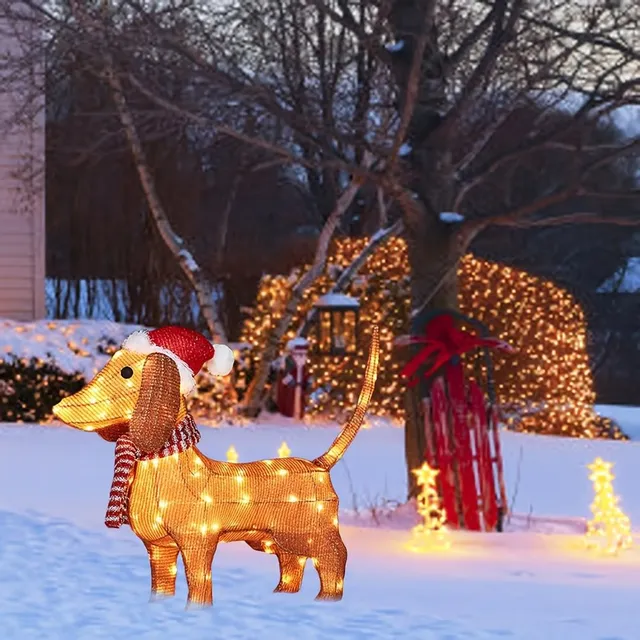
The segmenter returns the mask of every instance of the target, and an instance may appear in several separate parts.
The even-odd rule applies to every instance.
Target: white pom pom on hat
[[[123,349],[142,354],[159,353],[166,355],[176,363],[180,376],[181,385],[180,389],[183,396],[188,394],[195,388],[195,377],[204,365],[212,375],[225,376],[231,372],[234,362],[234,353],[227,345],[221,344],[212,345],[203,335],[196,331],[176,326],[169,326],[149,331],[137,331],[130,335],[122,344]]]
[[[204,363],[206,368],[212,375],[224,376],[228,375],[232,370],[234,362],[234,353],[232,349],[226,345],[222,344],[214,344],[214,357]]]

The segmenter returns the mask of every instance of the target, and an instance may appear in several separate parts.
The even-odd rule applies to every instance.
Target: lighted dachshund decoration
[[[151,569],[152,599],[175,594],[178,553],[182,555],[188,586],[188,605],[207,606],[212,604],[211,566],[218,542],[245,541],[255,550],[276,554],[280,567],[280,581],[274,591],[292,593],[300,590],[306,559],[311,559],[319,575],[321,587],[317,599],[338,600],[342,598],[347,552],[338,530],[338,497],[331,483],[329,471],[343,455],[361,427],[375,386],[379,356],[379,332],[374,328],[363,385],[353,415],[326,453],[311,462],[297,457],[241,463],[223,462],[207,458],[195,447],[201,437],[184,401],[194,384],[194,378],[204,364],[213,374],[228,375],[233,364],[233,352],[224,345],[211,345],[201,334],[178,327],[168,327],[148,332],[136,332],[126,340],[121,348],[85,388],[54,406],[55,415],[70,426],[86,431],[95,431],[105,439],[116,442],[116,462],[105,523],[112,528],[128,523],[147,548]]]

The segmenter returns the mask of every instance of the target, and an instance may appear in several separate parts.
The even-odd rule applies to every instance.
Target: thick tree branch
[[[405,140],[413,115],[420,88],[421,71],[428,38],[428,27],[430,20],[430,12],[424,11],[423,22],[419,29],[419,34],[415,42],[412,61],[404,93],[404,97],[399,125],[394,139],[387,163],[386,172],[390,176],[393,172],[397,162],[399,150]]]
[[[617,150],[624,149],[623,154],[628,152],[629,145],[615,144],[589,145],[582,147],[576,144],[565,143],[558,140],[559,137],[565,136],[584,123],[584,119],[594,115],[585,103],[576,113],[569,124],[563,121],[547,132],[536,136],[532,136],[516,147],[490,160],[474,171],[472,176],[466,179],[456,195],[453,206],[453,210],[458,211],[462,210],[464,201],[475,188],[481,184],[491,175],[506,164],[521,160],[526,156],[546,149],[588,153],[612,150],[618,155]],[[615,110],[620,105],[611,105],[609,109],[602,109],[597,112],[598,117],[602,117],[608,110]],[[634,148],[637,144],[637,140],[631,142],[630,147]],[[612,159],[612,155],[606,155],[605,162]]]
[[[629,217],[610,216],[605,214],[588,212],[577,212],[572,213],[535,219],[522,218],[518,216],[511,218],[503,218],[490,221],[488,226],[501,226],[519,228],[548,227],[567,225],[578,225],[585,224],[608,225],[622,227],[640,227],[640,216],[635,218]]]
[[[469,107],[478,88],[490,75],[500,57],[504,48],[512,37],[515,24],[520,16],[524,5],[524,0],[516,0],[507,18],[508,0],[498,0],[494,3],[493,24],[493,30],[485,51],[463,87],[456,104],[447,114],[441,126],[437,131],[441,133],[449,131],[451,127],[455,127]]]
[[[208,117],[193,112],[166,99],[149,89],[133,74],[129,73],[126,77],[136,89],[163,109],[197,125],[213,129],[218,132],[245,143],[265,150],[275,154],[281,158],[283,162],[300,165],[316,169],[332,167],[348,171],[363,178],[370,178],[372,174],[361,166],[354,166],[352,162],[335,157],[331,158],[324,158],[314,161],[304,156],[295,154],[290,150],[273,143],[263,138],[247,134],[235,128],[222,124]]]
[[[379,18],[371,33],[367,33],[364,25],[356,20],[351,10],[346,2],[339,2],[343,12],[341,14],[329,6],[325,0],[307,0],[320,12],[331,18],[333,22],[342,26],[352,33],[357,37],[360,44],[378,58],[383,63],[388,66],[391,64],[391,57],[389,53],[380,43],[382,19]]]
[[[584,32],[564,27],[554,22],[533,17],[525,17],[526,21],[538,27],[542,27],[549,30],[557,35],[573,39],[580,44],[590,44],[614,51],[622,55],[628,60],[640,61],[640,49],[636,48],[627,44],[620,38],[612,38],[594,29],[590,29],[586,24]],[[637,30],[640,25],[636,25]]]
[[[467,55],[471,49],[482,37],[487,31],[495,19],[499,4],[494,2],[491,7],[483,19],[464,37],[456,50],[451,54],[445,58],[445,64],[450,68],[456,67]]]
[[[327,293],[342,293],[348,286],[370,256],[390,239],[400,234],[404,229],[404,224],[402,219],[398,219],[395,223],[384,229],[380,230],[371,237],[369,241],[362,250],[340,275],[334,285]],[[298,336],[306,336],[317,315],[317,309],[312,307],[298,331]]]

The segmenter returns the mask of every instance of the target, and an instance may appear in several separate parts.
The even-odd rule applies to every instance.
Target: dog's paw
[[[298,593],[299,591],[299,587],[297,588],[293,588],[290,586],[280,584],[279,583],[273,591],[273,593],[284,593],[291,594]]]
[[[200,602],[196,601],[188,600],[186,605],[185,610],[190,611],[195,611],[209,608],[212,606],[213,602]]]
[[[320,592],[315,599],[317,601],[340,601],[343,597],[343,593],[338,593]]]
[[[174,597],[175,593],[171,593],[156,591],[152,591],[150,595],[149,603],[150,603],[163,601],[170,598]]]

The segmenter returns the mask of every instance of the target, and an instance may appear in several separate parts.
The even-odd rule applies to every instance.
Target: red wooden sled
[[[425,333],[428,355],[436,355],[437,369],[432,368],[428,373],[433,374],[428,395],[422,402],[425,428],[425,459],[429,465],[440,470],[438,481],[442,503],[449,527],[480,531],[500,531],[507,508],[498,427],[498,414],[495,402],[486,399],[482,388],[475,382],[466,378],[460,359],[462,349],[447,359],[442,353],[455,348],[456,329],[450,329],[448,324],[441,322],[436,331],[430,335],[428,325]],[[474,343],[472,333],[462,337],[464,352],[476,347],[485,348],[492,347],[509,348],[505,344],[490,338],[480,338]],[[440,350],[434,346],[439,340],[444,346]],[[418,370],[415,365],[410,370],[413,375]],[[423,352],[420,365],[427,360]]]

